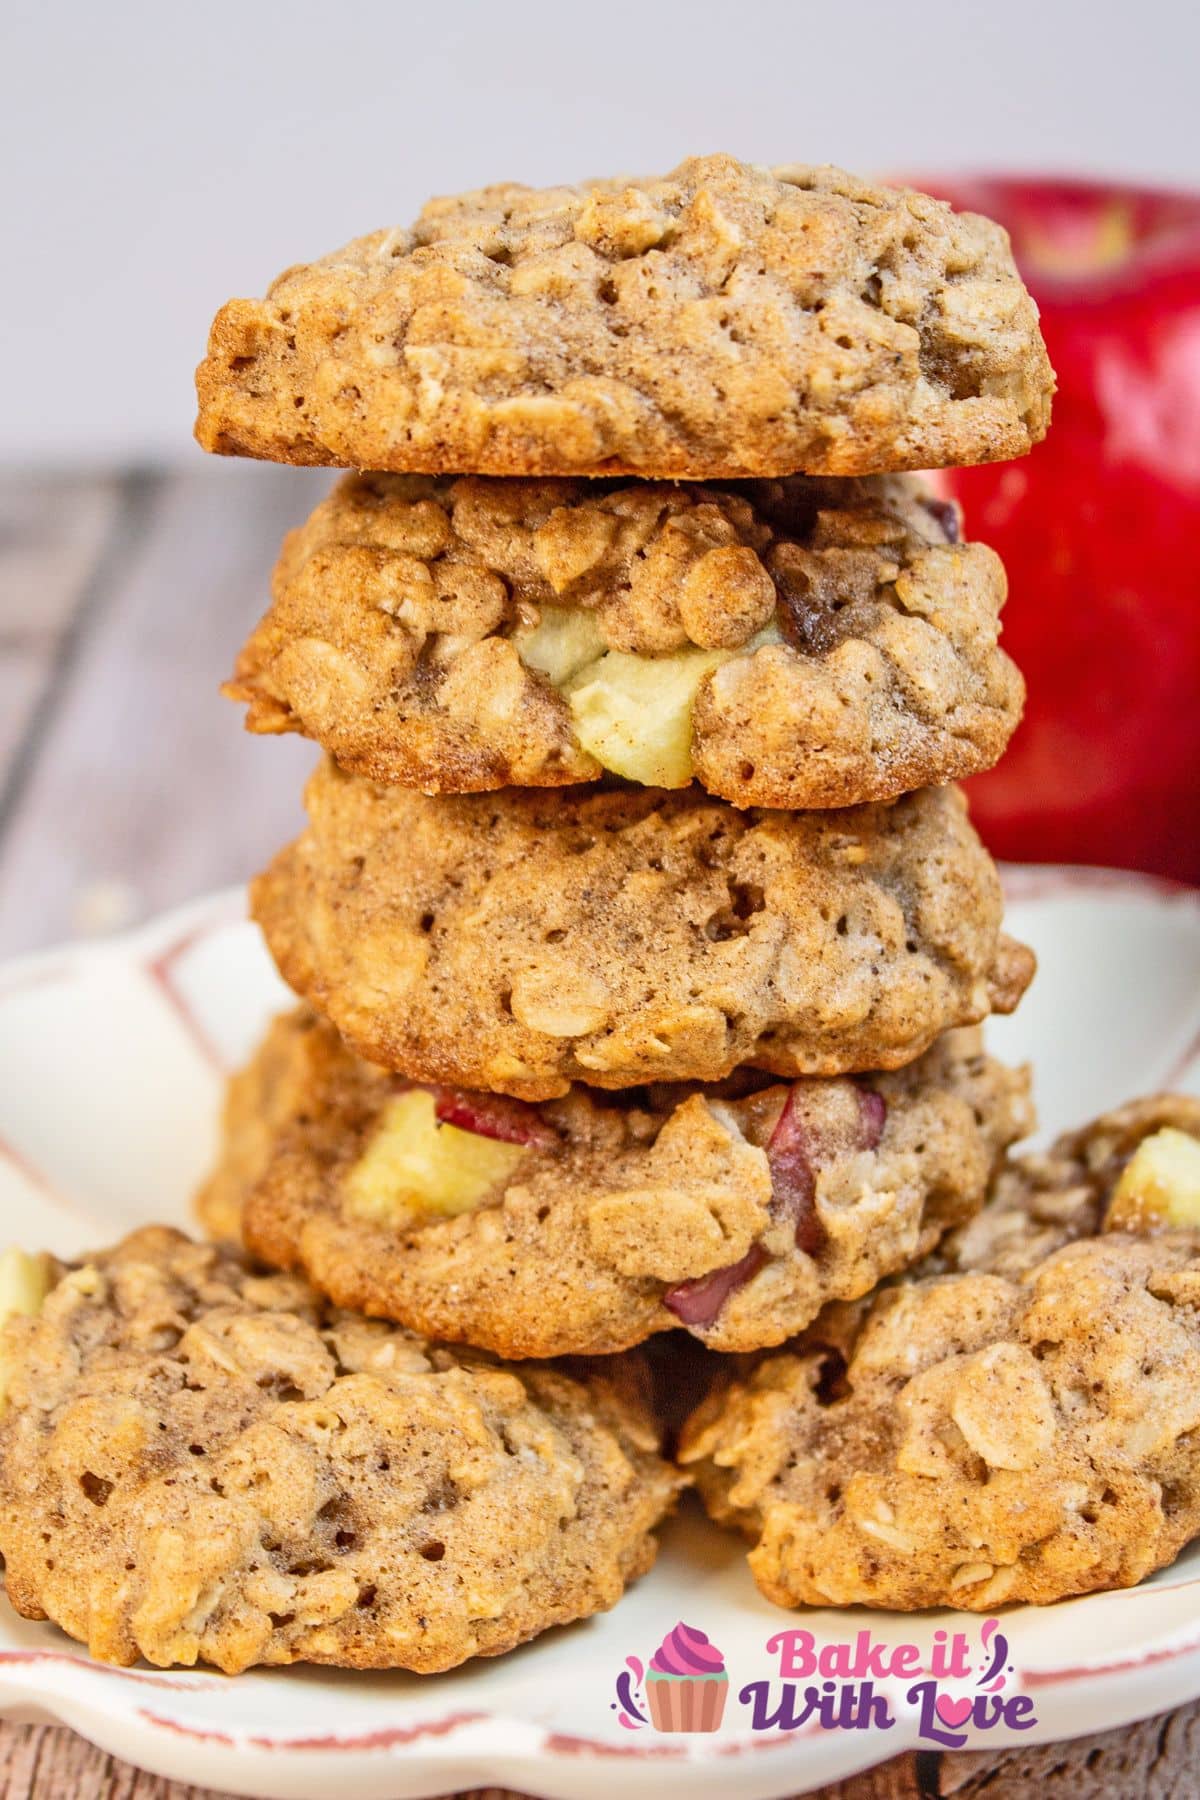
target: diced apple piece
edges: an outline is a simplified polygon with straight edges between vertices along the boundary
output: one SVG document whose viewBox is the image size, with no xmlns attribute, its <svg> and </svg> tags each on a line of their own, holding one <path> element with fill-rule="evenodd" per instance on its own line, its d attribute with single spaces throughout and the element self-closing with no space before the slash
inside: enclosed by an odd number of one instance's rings
<svg viewBox="0 0 1200 1800">
<path fill-rule="evenodd" d="M 424 1089 L 409 1089 L 389 1103 L 366 1150 L 345 1179 L 344 1194 L 348 1209 L 357 1216 L 397 1227 L 427 1217 L 449 1216 L 468 1211 L 509 1179 L 527 1151 L 527 1146 L 484 1136 L 438 1121 L 434 1094 Z"/>
<path fill-rule="evenodd" d="M 16 1247 L 11 1247 L 0 1253 L 0 1327 L 14 1315 L 35 1316 L 40 1312 L 45 1299 L 55 1282 L 55 1265 L 53 1259 L 45 1253 L 30 1254 Z"/>
<path fill-rule="evenodd" d="M 55 1267 L 52 1259 L 46 1254 L 31 1255 L 17 1248 L 7 1248 L 0 1256 L 0 1328 L 13 1316 L 36 1316 L 40 1311 L 47 1295 L 55 1283 Z M 7 1397 L 9 1372 L 6 1358 L 0 1350 L 0 1406 Z"/>
<path fill-rule="evenodd" d="M 642 657 L 612 650 L 576 674 L 568 690 L 576 735 L 580 746 L 611 772 L 646 785 L 670 788 L 685 786 L 692 777 L 692 708 L 700 682 L 730 657 L 731 652 L 690 649 L 659 657 Z"/>
<path fill-rule="evenodd" d="M 585 609 L 544 606 L 536 629 L 515 632 L 511 641 L 524 663 L 540 672 L 569 699 L 579 746 L 612 772 L 645 785 L 680 787 L 692 779 L 692 706 L 701 680 L 733 656 L 751 653 L 765 643 L 780 641 L 779 626 L 773 620 L 737 651 L 690 648 L 663 656 L 645 656 L 607 649 L 596 616 Z"/>
<path fill-rule="evenodd" d="M 541 1116 L 535 1106 L 509 1097 L 447 1087 L 438 1087 L 433 1090 L 437 1119 L 471 1133 L 512 1144 L 547 1147 L 558 1143 L 558 1134 Z"/>
<path fill-rule="evenodd" d="M 874 1090 L 844 1081 L 843 1092 L 854 1101 L 849 1117 L 835 1118 L 823 1131 L 806 1118 L 803 1100 L 805 1083 L 794 1084 L 767 1145 L 767 1155 L 772 1181 L 772 1213 L 794 1222 L 796 1247 L 815 1257 L 824 1245 L 825 1233 L 816 1209 L 816 1187 L 818 1170 L 836 1158 L 877 1149 L 887 1121 L 887 1102 Z"/>
<path fill-rule="evenodd" d="M 528 666 L 544 674 L 556 688 L 563 688 L 578 672 L 603 654 L 605 646 L 600 627 L 594 614 L 584 609 L 543 606 L 538 627 L 513 633 L 511 641 L 522 661 Z"/>
<path fill-rule="evenodd" d="M 1200 1141 L 1178 1129 L 1166 1127 L 1143 1140 L 1123 1171 L 1109 1203 L 1105 1223 L 1107 1228 L 1132 1231 L 1167 1227 L 1200 1229 Z"/>
<path fill-rule="evenodd" d="M 798 1089 L 793 1086 L 767 1146 L 767 1156 L 772 1185 L 772 1210 L 793 1222 L 796 1247 L 815 1257 L 823 1245 L 825 1234 L 815 1208 L 816 1174 L 812 1158 L 813 1146 L 801 1110 L 796 1103 Z"/>
<path fill-rule="evenodd" d="M 769 1259 L 760 1244 L 753 1244 L 745 1256 L 736 1263 L 668 1289 L 663 1296 L 663 1305 L 687 1327 L 695 1326 L 703 1329 L 713 1324 L 730 1295 L 754 1277 Z"/>
</svg>

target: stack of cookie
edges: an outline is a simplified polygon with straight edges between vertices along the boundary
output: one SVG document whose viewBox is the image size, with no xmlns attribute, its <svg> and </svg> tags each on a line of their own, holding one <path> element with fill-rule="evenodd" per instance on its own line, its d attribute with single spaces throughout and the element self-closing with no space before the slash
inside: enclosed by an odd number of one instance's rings
<svg viewBox="0 0 1200 1800">
<path fill-rule="evenodd" d="M 993 552 L 960 540 L 958 514 L 904 469 L 1017 454 L 1045 430 L 1051 379 L 1035 316 L 998 228 L 916 194 L 871 188 L 835 170 L 763 171 L 719 157 L 689 161 L 663 180 L 536 192 L 509 186 L 431 204 L 411 232 L 383 232 L 282 277 L 265 301 L 225 307 L 198 375 L 201 443 L 217 451 L 357 467 L 283 547 L 270 610 L 241 654 L 231 686 L 256 732 L 304 731 L 329 752 L 308 788 L 309 828 L 254 885 L 253 910 L 303 1009 L 280 1021 L 231 1095 L 227 1158 L 203 1200 L 207 1222 L 277 1268 L 300 1269 L 337 1303 L 511 1358 L 616 1352 L 677 1326 L 724 1352 L 770 1347 L 919 1258 L 980 1205 L 993 1164 L 1029 1121 L 1025 1078 L 985 1057 L 974 1025 L 1020 998 L 1033 958 L 1002 935 L 1000 885 L 951 782 L 995 762 L 1020 716 L 1022 681 L 996 642 L 1005 576 Z"/>
<path fill-rule="evenodd" d="M 301 1007 L 278 1021 L 229 1096 L 225 1153 L 200 1205 L 215 1246 L 152 1230 L 67 1274 L 7 1334 L 11 1406 L 0 1428 L 0 1535 L 12 1598 L 119 1660 L 340 1663 L 439 1669 L 609 1604 L 653 1556 L 652 1532 L 681 1479 L 663 1461 L 629 1349 L 679 1328 L 717 1351 L 770 1350 L 912 1266 L 978 1211 L 998 1162 L 1030 1123 L 1026 1079 L 984 1054 L 978 1022 L 1020 999 L 1033 958 L 1003 935 L 998 877 L 951 783 L 996 761 L 1020 716 L 1022 682 L 996 641 L 1005 577 L 992 552 L 960 540 L 958 515 L 907 470 L 1020 455 L 1045 431 L 1052 380 L 1032 305 L 996 226 L 828 169 L 761 170 L 714 156 L 658 180 L 546 190 L 500 187 L 427 206 L 413 230 L 376 233 L 220 312 L 199 377 L 201 442 L 212 451 L 355 469 L 283 547 L 270 610 L 241 654 L 231 688 L 256 732 L 304 731 L 329 753 L 308 787 L 309 828 L 253 886 L 253 911 Z M 735 1414 L 697 1421 L 686 1447 L 718 1514 L 738 1516 L 740 1497 L 703 1473 L 737 1457 Z M 606 1360 L 563 1369 L 532 1360 L 568 1355 Z"/>
</svg>

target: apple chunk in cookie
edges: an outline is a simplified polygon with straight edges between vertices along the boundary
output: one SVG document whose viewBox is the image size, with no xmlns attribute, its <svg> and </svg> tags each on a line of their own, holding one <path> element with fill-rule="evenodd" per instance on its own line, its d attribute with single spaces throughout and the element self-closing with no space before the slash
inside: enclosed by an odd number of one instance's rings
<svg viewBox="0 0 1200 1800">
<path fill-rule="evenodd" d="M 1106 1223 L 1111 1228 L 1136 1231 L 1140 1228 L 1169 1227 L 1200 1229 L 1200 1141 L 1188 1132 L 1166 1125 L 1141 1142 L 1119 1178 L 1109 1204 Z"/>
<path fill-rule="evenodd" d="M 746 1071 L 718 1088 L 659 1086 L 611 1096 L 576 1085 L 565 1097 L 533 1107 L 462 1091 L 396 1090 L 395 1078 L 353 1056 L 327 1024 L 302 1010 L 277 1021 L 253 1062 L 230 1085 L 222 1160 L 199 1203 L 201 1217 L 222 1229 L 229 1200 L 236 1194 L 245 1244 L 270 1265 L 301 1269 L 339 1303 L 515 1357 L 607 1353 L 681 1325 L 713 1348 L 749 1349 L 777 1343 L 808 1323 L 827 1299 L 860 1296 L 884 1275 L 908 1266 L 977 1208 L 998 1155 L 1031 1125 L 1026 1078 L 983 1055 L 976 1031 L 951 1033 L 918 1062 L 892 1075 L 786 1083 Z M 247 1154 L 262 1118 L 270 1119 L 266 1154 Z"/>
<path fill-rule="evenodd" d="M 45 1254 L 30 1254 L 16 1247 L 9 1247 L 0 1254 L 0 1333 L 11 1318 L 36 1317 L 57 1278 L 58 1270 L 53 1258 Z M 10 1374 L 10 1365 L 0 1334 L 0 1407 L 6 1398 Z"/>
<path fill-rule="evenodd" d="M 693 710 L 701 684 L 732 654 L 727 652 L 689 649 L 658 658 L 647 658 L 609 650 L 575 675 L 566 691 L 578 742 L 605 770 L 644 785 L 671 788 L 686 786 L 695 773 L 692 754 Z"/>
<path fill-rule="evenodd" d="M 434 793 L 561 785 L 610 775 L 667 789 L 693 781 L 741 806 L 830 807 L 884 798 L 986 769 L 1003 751 L 1024 703 L 1020 676 L 997 644 L 1006 581 L 989 549 L 959 541 L 958 514 L 909 475 L 834 482 L 806 478 L 718 485 L 363 475 L 347 477 L 286 542 L 274 576 L 272 607 L 242 651 L 228 694 L 247 703 L 251 730 L 302 732 L 320 741 L 346 770 Z"/>
<path fill-rule="evenodd" d="M 546 1141 L 547 1134 L 533 1110 L 508 1101 L 508 1116 L 497 1118 L 498 1107 L 484 1095 L 478 1108 L 449 1090 L 431 1091 L 415 1087 L 399 1094 L 389 1103 L 368 1146 L 346 1180 L 347 1209 L 356 1216 L 395 1224 L 432 1215 L 450 1216 L 469 1210 L 514 1175 L 529 1142 Z M 533 1122 L 526 1138 L 519 1135 L 517 1112 L 528 1111 Z"/>
</svg>

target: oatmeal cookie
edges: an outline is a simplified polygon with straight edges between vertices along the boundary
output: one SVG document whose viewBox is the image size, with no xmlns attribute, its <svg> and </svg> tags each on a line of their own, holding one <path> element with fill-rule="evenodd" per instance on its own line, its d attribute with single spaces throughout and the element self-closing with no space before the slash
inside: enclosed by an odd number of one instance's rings
<svg viewBox="0 0 1200 1800">
<path fill-rule="evenodd" d="M 886 798 L 989 768 L 1002 753 L 1021 713 L 1023 682 L 996 642 L 1006 586 L 1000 559 L 983 545 L 959 543 L 958 511 L 906 475 L 839 482 L 802 478 L 719 487 L 354 475 L 346 478 L 287 541 L 274 578 L 274 604 L 243 649 L 227 694 L 248 704 L 247 727 L 258 732 L 300 731 L 322 743 L 345 769 L 428 791 L 461 792 L 590 781 L 606 770 L 651 786 L 682 787 L 692 778 L 738 806 L 830 807 Z"/>
<path fill-rule="evenodd" d="M 300 1053 L 306 1040 L 298 1028 L 289 1032 L 277 1026 L 266 1035 L 252 1059 L 229 1080 L 223 1109 L 221 1155 L 196 1200 L 196 1210 L 207 1235 L 225 1247 L 241 1248 L 243 1198 L 247 1191 L 264 1175 L 274 1159 L 278 1137 L 304 1109 L 311 1084 L 307 1058 Z"/>
<path fill-rule="evenodd" d="M 303 1010 L 276 1020 L 253 1063 L 230 1083 L 223 1159 L 198 1204 L 204 1222 L 227 1225 L 224 1206 L 213 1219 L 210 1198 L 242 1192 L 245 1244 L 270 1265 L 300 1268 L 337 1303 L 394 1319 L 436 1337 L 518 1357 L 610 1353 L 681 1325 L 715 1349 L 751 1350 L 777 1344 L 809 1323 L 827 1299 L 859 1297 L 890 1272 L 909 1266 L 979 1206 L 999 1154 L 1031 1127 L 1027 1077 L 984 1056 L 978 1029 L 950 1033 L 914 1065 L 867 1081 L 804 1079 L 791 1086 L 743 1071 L 725 1088 L 635 1090 L 607 1096 L 583 1087 L 536 1107 L 459 1089 L 417 1089 L 352 1056 L 329 1025 Z M 272 1140 L 265 1166 L 257 1148 L 261 1136 Z"/>
<path fill-rule="evenodd" d="M 944 1264 L 955 1272 L 896 1282 L 859 1307 L 831 1307 L 790 1353 L 766 1358 L 744 1379 L 720 1382 L 687 1424 L 681 1451 L 716 1519 L 740 1527 L 754 1542 L 750 1562 L 762 1591 L 782 1605 L 856 1604 L 905 1609 L 947 1604 L 979 1611 L 1130 1585 L 1170 1562 L 1200 1529 L 1200 1102 L 1168 1097 L 1120 1110 L 1042 1154 L 1013 1161 L 980 1218 L 948 1240 Z"/>
<path fill-rule="evenodd" d="M 669 1507 L 677 1480 L 657 1455 L 657 1437 L 620 1370 L 579 1380 L 550 1367 L 506 1368 L 483 1356 L 432 1346 L 402 1330 L 331 1309 L 298 1277 L 257 1275 L 238 1259 L 163 1228 L 147 1228 L 60 1278 L 37 1317 L 11 1319 L 1 1339 L 9 1399 L 0 1421 L 0 1535 L 9 1601 L 27 1618 L 50 1618 L 106 1662 L 211 1663 L 231 1674 L 255 1664 L 313 1663 L 432 1672 L 505 1651 L 548 1627 L 608 1608 L 654 1559 L 652 1529 Z"/>
<path fill-rule="evenodd" d="M 278 277 L 264 300 L 232 300 L 218 313 L 198 375 L 198 439 L 205 449 L 288 462 L 410 472 L 711 478 L 806 473 L 849 475 L 993 461 L 1023 454 L 1046 433 L 1053 380 L 1033 305 L 1015 269 L 1007 236 L 999 226 L 918 193 L 877 187 L 831 167 L 768 170 L 721 155 L 689 159 L 666 177 L 533 190 L 510 183 L 428 203 L 412 228 L 379 231 Z"/>
<path fill-rule="evenodd" d="M 720 1081 L 742 1062 L 789 1076 L 897 1067 L 916 1058 L 944 1030 L 1014 1006 L 1032 974 L 1032 955 L 1000 935 L 1001 894 L 994 866 L 974 835 L 955 789 L 927 789 L 894 803 L 837 812 L 743 812 L 691 790 L 508 790 L 498 795 L 430 797 L 346 775 L 326 761 L 308 784 L 309 827 L 254 884 L 251 905 L 286 982 L 330 1019 L 361 1056 L 413 1077 L 542 1100 L 566 1093 L 573 1080 L 611 1089 L 660 1080 Z"/>
</svg>

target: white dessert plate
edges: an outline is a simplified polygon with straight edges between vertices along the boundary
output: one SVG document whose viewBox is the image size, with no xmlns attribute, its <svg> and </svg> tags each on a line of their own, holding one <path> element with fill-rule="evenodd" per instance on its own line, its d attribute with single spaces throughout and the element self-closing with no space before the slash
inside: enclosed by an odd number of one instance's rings
<svg viewBox="0 0 1200 1800">
<path fill-rule="evenodd" d="M 0 1709 L 14 1717 L 60 1719 L 114 1754 L 172 1778 L 272 1800 L 352 1793 L 360 1800 L 401 1800 L 492 1784 L 566 1800 L 607 1799 L 615 1779 L 629 1798 L 707 1794 L 757 1800 L 815 1788 L 910 1748 L 1050 1740 L 1112 1727 L 1200 1696 L 1200 1544 L 1162 1575 L 1134 1590 L 1006 1613 L 982 1642 L 983 1620 L 961 1613 L 780 1612 L 756 1594 L 739 1542 L 712 1529 L 689 1503 L 667 1530 L 658 1566 L 609 1615 L 549 1634 L 513 1654 L 437 1677 L 340 1673 L 299 1668 L 225 1678 L 210 1671 L 119 1670 L 97 1664 L 51 1625 L 21 1622 L 0 1599 Z M 74 1254 L 150 1219 L 187 1223 L 189 1195 L 212 1155 L 222 1074 L 249 1052 L 268 1015 L 287 1000 L 236 892 L 200 901 L 122 940 L 68 948 L 0 969 L 0 1239 Z M 1141 879 L 1085 870 L 1009 870 L 1010 928 L 1037 949 L 1042 971 L 1017 1016 L 990 1027 L 991 1045 L 1008 1059 L 1033 1058 L 1043 1137 L 1133 1095 L 1171 1085 L 1200 1093 L 1200 895 Z M 658 1734 L 634 1678 L 620 1695 L 680 1617 L 720 1647 L 730 1674 L 724 1721 L 715 1733 Z M 919 1672 L 961 1630 L 960 1660 L 934 1689 Z M 787 1632 L 809 1632 L 826 1662 L 806 1678 L 803 1640 L 768 1643 Z M 782 1658 L 791 1650 L 793 1675 L 786 1693 Z M 818 1709 L 802 1720 L 807 1686 Z M 866 1662 L 857 1634 L 871 1634 Z"/>
</svg>

